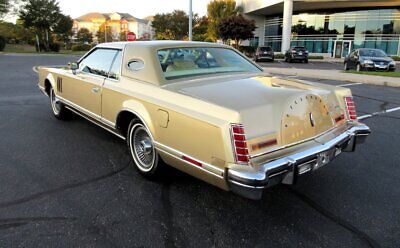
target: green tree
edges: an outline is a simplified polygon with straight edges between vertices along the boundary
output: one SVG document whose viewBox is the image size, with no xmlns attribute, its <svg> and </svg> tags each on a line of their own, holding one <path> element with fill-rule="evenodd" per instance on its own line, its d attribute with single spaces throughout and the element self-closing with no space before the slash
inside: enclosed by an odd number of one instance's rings
<svg viewBox="0 0 400 248">
<path fill-rule="evenodd" d="M 113 36 L 111 31 L 109 27 L 103 24 L 103 25 L 100 26 L 99 29 L 96 34 L 97 40 L 100 43 L 108 42 L 112 42 L 113 40 Z M 105 34 L 105 28 L 107 31 L 107 37 Z"/>
<path fill-rule="evenodd" d="M 193 22 L 193 40 L 196 41 L 206 41 L 207 39 L 208 22 L 208 18 L 205 16 L 199 17 L 198 15 L 194 15 Z"/>
<path fill-rule="evenodd" d="M 86 28 L 81 28 L 77 33 L 77 38 L 79 42 L 84 43 L 92 43 L 93 39 L 93 36 L 91 32 Z"/>
<path fill-rule="evenodd" d="M 126 31 L 122 31 L 121 33 L 120 31 L 119 40 L 120 41 L 126 41 L 127 39 L 127 32 Z"/>
<path fill-rule="evenodd" d="M 229 40 L 234 40 L 236 48 L 238 48 L 240 41 L 254 37 L 254 31 L 256 27 L 255 25 L 255 21 L 244 18 L 240 13 L 239 15 L 235 15 L 221 19 L 217 27 L 217 32 L 218 36 L 222 38 L 224 41 Z"/>
<path fill-rule="evenodd" d="M 233 0 L 213 0 L 207 5 L 208 27 L 207 33 L 207 37 L 212 40 L 215 41 L 219 38 L 218 35 L 217 29 L 221 19 L 234 15 L 237 15 L 240 11 L 241 13 L 241 8 L 237 7 L 236 6 L 236 2 Z"/>
<path fill-rule="evenodd" d="M 160 14 L 155 15 L 152 22 L 152 26 L 155 30 L 156 39 L 164 40 L 167 39 L 176 40 L 180 40 L 187 39 L 188 35 L 188 28 L 189 20 L 188 16 L 184 11 L 178 10 L 174 10 L 172 13 Z"/>
<path fill-rule="evenodd" d="M 37 34 L 47 50 L 49 49 L 50 40 L 51 36 L 50 32 L 54 29 L 57 24 L 62 16 L 58 4 L 57 0 L 26 0 L 25 4 L 21 8 L 19 12 L 19 17 L 23 22 L 24 26 L 27 28 L 34 28 Z"/>
<path fill-rule="evenodd" d="M 69 44 L 72 33 L 73 21 L 70 16 L 66 15 L 60 14 L 60 16 L 57 23 L 56 24 L 53 31 L 57 34 L 58 40 L 62 41 L 65 45 L 66 47 L 68 43 Z"/>
<path fill-rule="evenodd" d="M 32 42 L 34 38 L 34 32 L 30 29 L 26 29 L 17 19 L 17 24 L 15 24 L 7 22 L 0 22 L 0 35 L 10 42 L 20 43 L 21 42 L 28 43 L 32 43 Z"/>
</svg>

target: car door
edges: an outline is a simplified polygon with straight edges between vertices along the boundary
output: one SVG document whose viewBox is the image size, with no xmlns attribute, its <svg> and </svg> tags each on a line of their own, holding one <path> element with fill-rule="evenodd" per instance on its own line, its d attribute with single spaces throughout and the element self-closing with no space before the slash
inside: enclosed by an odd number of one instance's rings
<svg viewBox="0 0 400 248">
<path fill-rule="evenodd" d="M 93 118 L 100 119 L 101 115 L 102 87 L 111 67 L 111 65 L 118 51 L 114 49 L 97 48 L 89 54 L 79 61 L 79 69 L 76 73 L 72 73 L 71 78 L 64 87 L 64 92 L 68 100 L 79 110 Z"/>
<path fill-rule="evenodd" d="M 105 80 L 102 90 L 102 121 L 110 126 L 114 126 L 116 117 L 121 108 L 121 99 L 124 99 L 117 90 L 121 85 L 120 79 L 121 75 L 122 55 L 122 51 L 118 51 L 117 55 L 116 55 L 110 70 L 108 76 Z"/>
</svg>

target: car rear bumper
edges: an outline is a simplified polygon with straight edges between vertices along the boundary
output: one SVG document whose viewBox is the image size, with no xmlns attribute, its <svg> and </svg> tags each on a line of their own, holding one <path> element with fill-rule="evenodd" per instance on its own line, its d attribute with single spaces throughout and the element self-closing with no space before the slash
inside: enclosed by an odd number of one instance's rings
<svg viewBox="0 0 400 248">
<path fill-rule="evenodd" d="M 366 137 L 371 133 L 369 126 L 358 123 L 351 126 L 345 131 L 336 137 L 300 152 L 294 153 L 289 155 L 266 163 L 259 166 L 249 167 L 251 166 L 229 168 L 227 172 L 227 179 L 230 189 L 235 193 L 248 198 L 256 200 L 261 198 L 264 190 L 267 188 L 280 183 L 287 184 L 294 184 L 298 176 L 317 169 L 327 164 L 342 152 L 351 152 L 355 150 L 356 145 L 364 142 Z"/>
</svg>

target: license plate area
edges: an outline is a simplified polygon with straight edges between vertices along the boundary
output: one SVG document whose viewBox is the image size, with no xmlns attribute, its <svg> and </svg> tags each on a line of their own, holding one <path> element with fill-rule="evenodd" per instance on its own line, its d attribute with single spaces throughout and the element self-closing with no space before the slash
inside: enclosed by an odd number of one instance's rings
<svg viewBox="0 0 400 248">
<path fill-rule="evenodd" d="M 301 175 L 318 169 L 326 165 L 339 155 L 341 154 L 342 150 L 340 147 L 335 147 L 320 153 L 314 158 L 304 163 L 297 165 L 297 169 L 298 175 Z"/>
</svg>

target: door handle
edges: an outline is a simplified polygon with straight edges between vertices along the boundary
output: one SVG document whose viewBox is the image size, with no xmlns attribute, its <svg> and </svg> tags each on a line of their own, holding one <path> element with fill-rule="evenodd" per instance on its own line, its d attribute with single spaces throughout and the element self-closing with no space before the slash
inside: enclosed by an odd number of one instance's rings
<svg viewBox="0 0 400 248">
<path fill-rule="evenodd" d="M 101 88 L 95 87 L 93 88 L 92 89 L 93 94 L 94 93 L 98 93 L 100 89 Z"/>
</svg>

